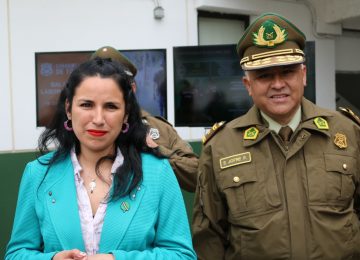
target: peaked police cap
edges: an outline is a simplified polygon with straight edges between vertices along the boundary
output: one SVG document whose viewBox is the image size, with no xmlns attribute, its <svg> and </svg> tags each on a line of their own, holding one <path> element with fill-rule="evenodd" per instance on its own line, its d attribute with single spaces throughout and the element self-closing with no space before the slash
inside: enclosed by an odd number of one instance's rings
<svg viewBox="0 0 360 260">
<path fill-rule="evenodd" d="M 134 78 L 137 73 L 137 69 L 134 64 L 119 51 L 114 48 L 110 46 L 106 46 L 102 47 L 97 50 L 92 54 L 90 59 L 94 59 L 97 57 L 105 59 L 110 59 L 114 61 L 116 61 L 120 63 L 124 66 L 129 69 L 130 74 L 131 74 Z"/>
<path fill-rule="evenodd" d="M 252 70 L 275 66 L 279 66 L 286 65 L 303 63 L 305 60 L 304 50 L 306 38 L 303 32 L 302 32 L 293 24 L 289 20 L 277 14 L 271 13 L 265 13 L 256 19 L 245 31 L 237 46 L 237 52 L 240 58 L 240 64 L 244 70 Z"/>
</svg>

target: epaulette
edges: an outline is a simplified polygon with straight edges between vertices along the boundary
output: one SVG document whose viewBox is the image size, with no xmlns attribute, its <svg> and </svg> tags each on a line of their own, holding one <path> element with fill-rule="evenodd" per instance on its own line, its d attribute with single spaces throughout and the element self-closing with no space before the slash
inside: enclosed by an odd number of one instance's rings
<svg viewBox="0 0 360 260">
<path fill-rule="evenodd" d="M 156 118 L 166 123 L 171 126 L 173 125 L 170 123 L 164 118 L 160 116 L 153 116 Z"/>
<path fill-rule="evenodd" d="M 342 107 L 339 107 L 339 111 L 344 115 L 353 120 L 353 121 L 359 125 L 360 125 L 360 119 L 351 109 Z"/>
<path fill-rule="evenodd" d="M 206 144 L 218 131 L 224 127 L 226 123 L 225 121 L 220 121 L 222 122 L 215 123 L 210 129 L 203 137 L 202 140 L 203 144 Z"/>
</svg>

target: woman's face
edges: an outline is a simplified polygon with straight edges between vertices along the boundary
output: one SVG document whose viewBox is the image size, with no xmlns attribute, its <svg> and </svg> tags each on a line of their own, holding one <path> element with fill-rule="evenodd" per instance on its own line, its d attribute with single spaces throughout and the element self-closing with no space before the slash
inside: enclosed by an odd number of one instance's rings
<svg viewBox="0 0 360 260">
<path fill-rule="evenodd" d="M 72 103 L 71 111 L 69 111 L 70 106 L 67 100 L 66 102 L 67 118 L 72 120 L 72 128 L 80 143 L 81 153 L 96 153 L 103 155 L 113 154 L 114 150 L 114 143 L 116 139 L 121 132 L 122 126 L 125 121 L 125 102 L 123 94 L 116 81 L 111 78 L 102 78 L 98 76 L 92 76 L 84 79 L 78 87 L 76 88 Z"/>
</svg>

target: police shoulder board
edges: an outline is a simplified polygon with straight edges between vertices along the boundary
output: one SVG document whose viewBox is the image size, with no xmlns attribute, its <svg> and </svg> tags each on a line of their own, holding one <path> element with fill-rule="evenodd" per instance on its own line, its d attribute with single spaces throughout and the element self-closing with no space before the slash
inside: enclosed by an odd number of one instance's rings
<svg viewBox="0 0 360 260">
<path fill-rule="evenodd" d="M 226 122 L 224 121 L 220 121 L 222 122 L 218 122 L 214 124 L 206 134 L 202 137 L 202 141 L 204 145 L 221 129 L 225 126 Z"/>
<path fill-rule="evenodd" d="M 360 125 L 360 119 L 351 109 L 342 107 L 339 107 L 339 111 L 344 115 L 353 120 L 353 121 L 359 125 Z"/>
</svg>

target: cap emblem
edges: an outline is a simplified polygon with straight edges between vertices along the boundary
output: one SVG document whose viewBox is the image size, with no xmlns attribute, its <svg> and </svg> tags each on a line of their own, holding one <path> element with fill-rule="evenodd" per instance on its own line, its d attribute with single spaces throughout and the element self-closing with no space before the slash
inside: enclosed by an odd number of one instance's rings
<svg viewBox="0 0 360 260">
<path fill-rule="evenodd" d="M 282 28 L 271 20 L 268 20 L 261 24 L 261 25 L 258 31 L 253 33 L 253 44 L 259 47 L 274 47 L 286 41 L 288 35 L 285 29 Z"/>
</svg>

